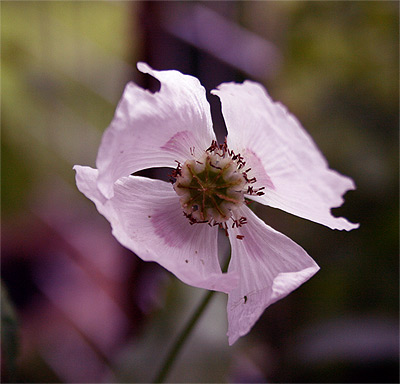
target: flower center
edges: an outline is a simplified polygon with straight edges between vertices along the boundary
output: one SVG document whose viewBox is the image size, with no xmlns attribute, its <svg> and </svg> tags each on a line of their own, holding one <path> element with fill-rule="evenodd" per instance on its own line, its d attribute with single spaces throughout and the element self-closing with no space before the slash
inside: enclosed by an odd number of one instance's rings
<svg viewBox="0 0 400 384">
<path fill-rule="evenodd" d="M 184 163 L 181 169 L 181 173 L 178 177 L 174 185 L 175 192 L 180 196 L 180 202 L 185 214 L 196 222 L 212 222 L 221 223 L 227 221 L 231 216 L 231 211 L 242 205 L 244 201 L 243 188 L 246 182 L 241 173 L 237 172 L 237 165 L 229 158 L 220 158 L 218 155 L 205 153 L 200 160 L 189 160 Z"/>
<path fill-rule="evenodd" d="M 172 175 L 176 180 L 173 185 L 175 191 L 180 197 L 180 201 L 184 214 L 189 220 L 191 224 L 200 223 L 208 223 L 211 225 L 218 225 L 226 227 L 226 221 L 232 218 L 233 222 L 233 226 L 237 225 L 238 227 L 245 223 L 246 219 L 242 217 L 238 220 L 233 217 L 233 212 L 245 202 L 244 194 L 253 189 L 250 187 L 246 188 L 246 184 L 251 184 L 255 182 L 255 178 L 249 180 L 247 176 L 248 171 L 242 171 L 245 163 L 240 155 L 236 155 L 229 150 L 226 143 L 218 145 L 214 140 L 212 144 L 203 154 L 200 158 L 187 160 L 182 166 L 179 162 L 177 168 Z"/>
</svg>

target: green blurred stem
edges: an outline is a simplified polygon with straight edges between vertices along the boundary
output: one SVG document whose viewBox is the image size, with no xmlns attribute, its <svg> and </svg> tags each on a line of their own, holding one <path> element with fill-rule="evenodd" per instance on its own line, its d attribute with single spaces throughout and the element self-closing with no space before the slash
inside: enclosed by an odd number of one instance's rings
<svg viewBox="0 0 400 384">
<path fill-rule="evenodd" d="M 195 326 L 207 307 L 210 301 L 216 292 L 214 291 L 209 291 L 204 297 L 197 308 L 188 321 L 186 325 L 177 337 L 168 354 L 155 379 L 152 383 L 163 383 L 175 361 L 178 354 L 183 346 L 190 335 L 194 327 Z M 229 255 L 226 259 L 225 264 L 222 269 L 223 273 L 227 271 L 230 259 Z"/>
<path fill-rule="evenodd" d="M 209 291 L 204 297 L 200 304 L 189 320 L 184 328 L 178 336 L 176 340 L 168 354 L 153 383 L 163 383 L 171 368 L 174 363 L 176 358 L 184 344 L 194 327 L 206 308 L 211 299 L 215 293 L 215 291 Z"/>
</svg>

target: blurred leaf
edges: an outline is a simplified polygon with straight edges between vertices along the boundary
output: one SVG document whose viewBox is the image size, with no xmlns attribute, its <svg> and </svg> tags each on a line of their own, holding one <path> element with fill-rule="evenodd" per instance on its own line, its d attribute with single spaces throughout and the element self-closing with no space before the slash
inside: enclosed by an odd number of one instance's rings
<svg viewBox="0 0 400 384">
<path fill-rule="evenodd" d="M 16 360 L 19 352 L 18 329 L 18 323 L 15 311 L 3 284 L 1 286 L 1 324 L 2 352 L 6 371 L 10 380 L 15 379 L 16 373 Z"/>
</svg>

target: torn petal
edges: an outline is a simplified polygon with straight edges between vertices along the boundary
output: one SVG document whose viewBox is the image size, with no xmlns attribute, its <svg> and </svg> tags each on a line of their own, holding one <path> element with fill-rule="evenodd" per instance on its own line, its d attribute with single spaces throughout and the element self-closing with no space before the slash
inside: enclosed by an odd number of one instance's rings
<svg viewBox="0 0 400 384">
<path fill-rule="evenodd" d="M 350 230 L 358 227 L 358 224 L 349 223 L 345 218 L 336 218 L 331 213 L 331 208 L 340 206 L 343 202 L 342 197 L 347 190 L 355 189 L 354 181 L 328 168 L 327 162 L 311 138 L 294 116 L 290 114 L 282 104 L 274 102 L 263 87 L 259 84 L 246 80 L 243 84 L 228 83 L 222 84 L 212 93 L 221 98 L 223 115 L 228 129 L 228 145 L 239 152 L 250 151 L 259 159 L 274 188 L 266 188 L 264 196 L 256 196 L 250 197 L 261 203 L 284 210 L 290 213 L 319 223 L 334 229 L 341 229 Z M 264 177 L 262 172 L 259 177 Z"/>
<path fill-rule="evenodd" d="M 117 108 L 113 119 L 103 136 L 96 162 L 96 166 L 99 170 L 98 187 L 104 195 L 109 198 L 113 196 L 113 183 L 121 177 L 129 175 L 139 170 L 154 167 L 176 167 L 176 160 L 182 162 L 189 158 L 193 151 L 205 150 L 215 137 L 212 127 L 210 108 L 206 98 L 204 89 L 196 78 L 173 70 L 169 71 L 154 71 L 146 64 L 138 62 L 138 69 L 155 77 L 161 82 L 160 91 L 155 93 L 145 90 L 133 83 L 129 83 L 126 87 Z"/>
</svg>

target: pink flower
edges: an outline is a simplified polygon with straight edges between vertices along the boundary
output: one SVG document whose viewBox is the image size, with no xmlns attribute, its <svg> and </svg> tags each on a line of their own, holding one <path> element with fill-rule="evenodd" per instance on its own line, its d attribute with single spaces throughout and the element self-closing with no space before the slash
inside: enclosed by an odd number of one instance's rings
<svg viewBox="0 0 400 384">
<path fill-rule="evenodd" d="M 323 224 L 333 229 L 350 230 L 359 226 L 341 218 L 332 217 L 330 209 L 342 205 L 342 195 L 348 190 L 356 188 L 352 180 L 330 169 L 315 144 L 298 122 L 281 104 L 273 102 L 263 87 L 256 83 L 246 80 L 243 84 L 225 83 L 212 92 L 220 98 L 224 117 L 229 131 L 225 144 L 217 144 L 213 130 L 210 109 L 204 89 L 196 78 L 173 71 L 156 71 L 143 63 L 138 63 L 138 69 L 157 78 L 161 84 L 161 90 L 154 94 L 132 83 L 127 85 L 112 122 L 103 135 L 96 162 L 97 169 L 75 165 L 77 185 L 80 191 L 95 203 L 98 211 L 110 221 L 114 235 L 120 243 L 147 261 L 156 261 L 186 283 L 194 286 L 228 293 L 229 344 L 233 343 L 248 332 L 266 308 L 298 287 L 316 273 L 319 267 L 303 249 L 287 237 L 268 226 L 246 206 L 247 199 L 284 210 L 295 215 Z M 231 261 L 227 273 L 222 273 L 217 254 L 218 227 L 224 229 L 231 243 Z M 137 171 L 154 167 L 173 167 L 174 184 L 132 175 Z"/>
</svg>

